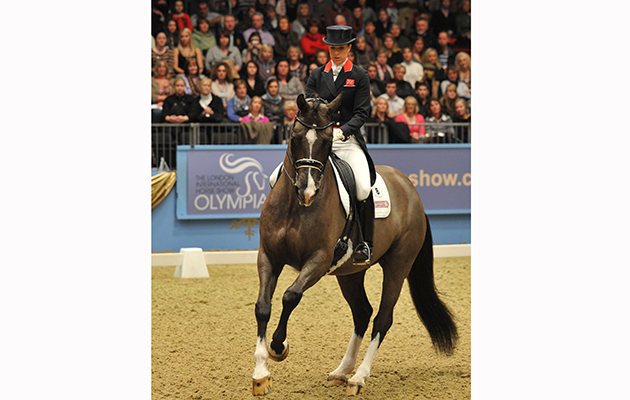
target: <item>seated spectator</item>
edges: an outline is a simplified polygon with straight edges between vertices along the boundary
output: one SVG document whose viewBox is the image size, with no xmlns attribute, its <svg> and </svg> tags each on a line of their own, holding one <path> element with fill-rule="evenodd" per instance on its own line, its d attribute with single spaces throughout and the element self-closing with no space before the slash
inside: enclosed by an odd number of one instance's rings
<svg viewBox="0 0 630 400">
<path fill-rule="evenodd" d="M 339 15 L 343 16 L 347 22 L 351 20 L 352 16 L 352 12 L 345 4 L 347 0 L 333 0 L 332 5 L 325 10 L 323 19 L 325 26 L 330 26 L 335 25 L 335 18 Z"/>
<path fill-rule="evenodd" d="M 284 106 L 284 124 L 287 125 L 292 125 L 295 119 L 298 109 L 296 102 L 291 100 L 286 100 Z"/>
<path fill-rule="evenodd" d="M 263 24 L 263 28 L 273 35 L 278 29 L 279 21 L 276 11 L 274 6 L 268 4 L 268 5 L 264 7 L 263 13 L 265 17 Z M 276 43 L 273 45 L 275 48 Z M 275 42 L 275 37 L 274 40 Z"/>
<path fill-rule="evenodd" d="M 430 47 L 435 48 L 437 47 L 437 40 L 434 34 L 430 31 L 429 27 L 429 23 L 427 19 L 423 18 L 419 18 L 416 22 L 416 30 L 409 35 L 411 40 L 415 42 L 418 37 L 422 38 L 425 47 L 428 48 Z"/>
<path fill-rule="evenodd" d="M 251 34 L 255 32 L 259 33 L 262 44 L 266 44 L 270 46 L 275 46 L 275 41 L 272 34 L 263 28 L 264 20 L 264 15 L 260 12 L 255 12 L 252 16 L 251 20 L 252 22 L 252 27 L 244 31 L 243 34 L 245 40 L 248 41 Z"/>
<path fill-rule="evenodd" d="M 234 15 L 228 14 L 224 16 L 223 23 L 224 28 L 223 29 L 229 33 L 230 41 L 229 46 L 236 46 L 241 52 L 247 47 L 247 43 L 244 38 L 241 32 L 236 29 L 236 20 Z"/>
<path fill-rule="evenodd" d="M 167 72 L 167 76 L 174 74 L 173 69 L 174 59 L 173 55 L 173 51 L 167 47 L 167 37 L 165 32 L 159 32 L 156 37 L 156 46 L 151 49 L 151 57 L 152 63 L 151 65 L 153 69 L 157 61 L 162 60 L 166 62 L 168 70 Z"/>
<path fill-rule="evenodd" d="M 320 19 L 324 19 L 324 14 L 327 9 L 332 6 L 332 0 L 307 0 L 312 15 Z"/>
<path fill-rule="evenodd" d="M 420 81 L 416 83 L 415 95 L 419 109 L 419 113 L 425 117 L 425 120 L 429 116 L 430 91 L 429 86 L 425 83 Z"/>
<path fill-rule="evenodd" d="M 373 23 L 378 20 L 377 14 L 376 13 L 373 8 L 366 4 L 366 0 L 358 0 L 357 4 L 361 7 L 362 11 L 362 17 L 365 23 L 369 21 Z"/>
<path fill-rule="evenodd" d="M 200 83 L 200 97 L 193 103 L 191 111 L 191 119 L 193 122 L 206 123 L 218 123 L 222 122 L 224 113 L 223 101 L 218 97 L 213 95 L 211 90 L 212 84 L 211 79 L 204 77 Z M 209 143 L 206 139 L 205 143 Z"/>
<path fill-rule="evenodd" d="M 459 77 L 461 82 L 465 83 L 469 87 L 465 94 L 460 97 L 470 99 L 471 74 L 471 58 L 467 53 L 463 52 L 459 52 L 456 56 L 456 62 L 459 68 Z"/>
<path fill-rule="evenodd" d="M 387 53 L 387 64 L 391 67 L 396 64 L 398 64 L 403 61 L 402 53 L 398 47 L 396 43 L 392 34 L 387 32 L 383 37 L 383 45 L 384 49 Z"/>
<path fill-rule="evenodd" d="M 299 39 L 308 31 L 309 22 L 312 17 L 309 7 L 308 3 L 300 3 L 297 8 L 297 14 L 296 19 L 291 22 L 292 30 L 297 34 Z"/>
<path fill-rule="evenodd" d="M 447 32 L 443 31 L 438 33 L 438 47 L 436 48 L 438 55 L 438 59 L 440 63 L 443 67 L 451 66 L 455 64 L 455 58 L 456 54 L 450 45 L 450 36 Z"/>
<path fill-rule="evenodd" d="M 383 49 L 383 43 L 381 38 L 376 34 L 375 29 L 375 25 L 373 21 L 366 21 L 364 29 L 364 36 L 367 44 L 370 50 L 375 54 L 380 50 Z"/>
<path fill-rule="evenodd" d="M 455 65 L 448 67 L 446 73 L 447 79 L 443 80 L 440 84 L 440 93 L 445 93 L 446 89 L 449 84 L 455 84 L 457 88 L 457 93 L 458 97 L 462 97 L 469 98 L 469 87 L 463 82 L 459 78 L 459 68 Z"/>
<path fill-rule="evenodd" d="M 199 87 L 199 83 L 205 76 L 201 74 L 197 65 L 196 59 L 192 58 L 194 59 L 189 60 L 186 70 L 187 70 L 186 74 L 178 74 L 177 77 L 182 77 L 185 81 L 186 85 L 185 90 L 185 94 L 192 95 L 197 98 L 200 94 Z"/>
<path fill-rule="evenodd" d="M 289 73 L 289 64 L 287 60 L 283 59 L 278 62 L 276 69 L 276 77 L 278 81 L 280 95 L 286 100 L 290 100 L 295 101 L 300 93 L 304 93 L 306 88 L 303 82 L 296 77 L 291 76 Z"/>
<path fill-rule="evenodd" d="M 403 113 L 394 118 L 396 122 L 403 122 L 409 125 L 411 139 L 411 143 L 418 143 L 422 142 L 425 136 L 425 126 L 413 125 L 414 124 L 419 124 L 424 123 L 425 119 L 419 112 L 419 107 L 417 101 L 412 95 L 404 99 Z"/>
<path fill-rule="evenodd" d="M 173 8 L 171 14 L 174 20 L 177 21 L 180 31 L 186 28 L 191 32 L 193 31 L 193 25 L 190 18 L 188 14 L 184 12 L 184 4 L 182 0 L 176 0 L 173 4 Z"/>
<path fill-rule="evenodd" d="M 300 40 L 300 44 L 305 57 L 311 62 L 316 61 L 316 52 L 321 50 L 328 54 L 328 45 L 323 42 L 324 35 L 320 32 L 321 23 L 320 20 L 316 18 L 312 18 L 309 22 L 308 31 L 304 34 Z"/>
<path fill-rule="evenodd" d="M 198 66 L 203 66 L 203 57 L 200 49 L 194 46 L 192 39 L 192 32 L 187 28 L 182 29 L 180 32 L 178 48 L 177 46 L 174 50 L 174 64 L 173 69 L 178 74 L 185 74 L 188 60 L 195 58 Z"/>
<path fill-rule="evenodd" d="M 288 50 L 289 71 L 290 75 L 298 78 L 302 83 L 306 84 L 309 75 L 308 70 L 308 66 L 301 62 L 303 55 L 300 46 L 291 46 Z"/>
<path fill-rule="evenodd" d="M 277 125 L 282 125 L 284 120 L 284 101 L 285 101 L 279 93 L 279 86 L 277 77 L 273 76 L 268 79 L 266 87 L 266 92 L 262 97 L 264 112 L 271 122 L 273 122 Z"/>
<path fill-rule="evenodd" d="M 164 100 L 160 118 L 162 122 L 179 123 L 191 122 L 191 112 L 193 104 L 196 101 L 194 97 L 185 93 L 185 83 L 184 79 L 180 77 L 175 77 L 174 84 L 175 91 Z"/>
<path fill-rule="evenodd" d="M 210 25 L 207 19 L 203 18 L 200 18 L 197 23 L 196 28 L 192 33 L 193 43 L 196 47 L 200 49 L 203 57 L 205 57 L 209 49 L 217 45 L 215 35 L 210 31 Z"/>
<path fill-rule="evenodd" d="M 432 64 L 436 79 L 441 82 L 444 79 L 446 79 L 446 74 L 445 76 L 444 68 L 440 62 L 437 51 L 433 48 L 429 48 L 425 50 L 423 61 L 423 65 L 425 68 L 427 64 Z"/>
<path fill-rule="evenodd" d="M 245 81 L 239 79 L 234 82 L 235 96 L 227 102 L 227 115 L 230 120 L 234 122 L 241 122 L 242 117 L 243 117 L 249 113 L 249 109 L 251 102 L 251 97 L 247 93 L 247 86 Z"/>
<path fill-rule="evenodd" d="M 457 94 L 457 85 L 450 83 L 447 87 L 445 92 L 440 99 L 440 102 L 442 106 L 442 110 L 446 113 L 452 118 L 456 115 L 455 108 L 455 101 L 459 98 Z"/>
<path fill-rule="evenodd" d="M 404 100 L 398 96 L 396 94 L 397 87 L 395 79 L 391 79 L 386 82 L 385 89 L 385 93 L 381 94 L 378 98 L 383 98 L 387 100 L 389 104 L 389 117 L 393 119 L 394 118 L 403 113 Z"/>
<path fill-rule="evenodd" d="M 464 0 L 461 5 L 461 10 L 457 13 L 455 17 L 456 27 L 456 32 L 455 37 L 457 38 L 456 43 L 457 46 L 461 46 L 466 48 L 470 48 L 471 28 L 471 9 L 470 11 L 471 4 L 470 0 Z"/>
<path fill-rule="evenodd" d="M 263 109 L 262 100 L 259 96 L 254 96 L 251 101 L 249 113 L 241 119 L 241 122 L 249 122 L 253 121 L 258 122 L 270 122 L 269 118 L 263 114 Z"/>
<path fill-rule="evenodd" d="M 427 123 L 439 124 L 437 125 L 426 125 L 426 133 L 429 139 L 424 142 L 437 143 L 450 143 L 453 141 L 454 129 L 452 125 L 449 126 L 444 124 L 451 124 L 453 121 L 449 115 L 442 112 L 442 108 L 440 102 L 436 99 L 430 99 L 429 116 L 426 120 Z"/>
<path fill-rule="evenodd" d="M 241 76 L 246 85 L 248 97 L 252 98 L 255 96 L 260 96 L 264 95 L 266 91 L 264 83 L 260 78 L 259 73 L 258 74 L 259 69 L 258 65 L 253 61 L 248 61 L 245 66 L 241 71 Z"/>
<path fill-rule="evenodd" d="M 372 100 L 372 102 L 375 102 L 375 98 L 379 96 L 384 93 L 384 84 L 378 77 L 378 75 L 376 63 L 370 62 L 366 67 L 370 83 L 370 89 Z"/>
<path fill-rule="evenodd" d="M 446 32 L 451 35 L 455 32 L 456 28 L 455 14 L 451 10 L 451 0 L 440 0 L 440 8 L 434 11 L 432 15 L 431 22 L 433 29 L 433 33 Z"/>
<path fill-rule="evenodd" d="M 375 32 L 377 36 L 382 38 L 384 34 L 389 33 L 391 26 L 390 18 L 387 12 L 384 8 L 380 8 L 377 12 L 377 16 L 378 20 L 375 23 Z"/>
<path fill-rule="evenodd" d="M 201 0 L 197 5 L 197 12 L 190 17 L 193 26 L 198 26 L 198 22 L 202 19 L 206 19 L 209 24 L 209 28 L 213 31 L 215 31 L 218 25 L 222 20 L 223 16 L 219 13 L 215 11 L 210 11 L 210 7 L 207 0 Z M 214 4 L 214 5 L 216 9 L 217 4 Z"/>
<path fill-rule="evenodd" d="M 466 100 L 462 98 L 458 98 L 455 102 L 455 115 L 452 120 L 457 123 L 471 123 L 471 117 Z M 459 141 L 463 143 L 470 143 L 470 130 L 469 126 L 460 126 L 455 128 L 457 132 L 456 136 Z"/>
<path fill-rule="evenodd" d="M 390 120 L 389 113 L 389 104 L 387 100 L 383 97 L 377 97 L 374 102 L 374 106 L 371 113 L 371 117 L 368 118 L 368 122 L 377 122 L 375 123 L 385 122 Z"/>
<path fill-rule="evenodd" d="M 212 94 L 222 99 L 223 104 L 225 110 L 227 106 L 227 101 L 235 95 L 232 75 L 231 70 L 225 62 L 221 60 L 221 62 L 216 63 L 212 71 L 211 80 L 212 78 Z"/>
<path fill-rule="evenodd" d="M 392 24 L 390 32 L 395 42 L 397 48 L 402 49 L 405 47 L 410 47 L 412 46 L 412 42 L 405 36 L 401 35 L 401 29 L 399 25 L 394 23 L 395 24 Z"/>
<path fill-rule="evenodd" d="M 417 81 L 421 80 L 424 73 L 422 64 L 414 60 L 412 51 L 410 47 L 406 47 L 402 49 L 403 58 L 403 62 L 400 63 L 405 67 L 405 74 L 403 78 L 406 81 L 414 88 Z"/>
<path fill-rule="evenodd" d="M 249 40 L 246 48 L 242 50 L 242 58 L 244 64 L 250 61 L 258 61 L 260 56 L 262 45 L 260 40 L 260 36 L 256 31 L 250 35 Z"/>
<path fill-rule="evenodd" d="M 158 60 L 153 69 L 153 73 L 151 89 L 152 103 L 153 106 L 152 121 L 157 122 L 160 120 L 161 109 L 162 109 L 164 100 L 175 91 L 174 90 L 173 83 L 167 76 L 168 67 L 165 60 Z"/>
<path fill-rule="evenodd" d="M 406 67 L 401 64 L 395 64 L 393 67 L 394 74 L 394 78 L 397 86 L 396 95 L 404 99 L 410 96 L 414 96 L 414 87 L 408 82 L 404 80 L 404 76 L 406 71 Z"/>
<path fill-rule="evenodd" d="M 356 61 L 356 65 L 360 66 L 364 69 L 371 62 L 377 61 L 375 56 L 374 52 L 369 49 L 366 41 L 364 36 L 357 36 L 353 49 L 355 53 Z"/>
<path fill-rule="evenodd" d="M 166 22 L 166 31 L 165 31 L 167 38 L 167 47 L 173 51 L 178 46 L 179 42 L 179 35 L 180 33 L 177 21 L 171 18 Z"/>
<path fill-rule="evenodd" d="M 385 82 L 393 78 L 394 74 L 392 69 L 387 63 L 387 51 L 384 49 L 382 49 L 377 52 L 376 61 L 377 70 L 378 74 L 378 78 L 383 82 Z"/>
<path fill-rule="evenodd" d="M 230 39 L 230 35 L 228 31 L 222 30 L 218 35 L 218 45 L 210 48 L 205 58 L 205 62 L 206 70 L 210 71 L 217 62 L 228 59 L 233 62 L 235 71 L 236 73 L 240 72 L 241 66 L 243 64 L 240 50 L 235 46 L 229 46 Z"/>
<path fill-rule="evenodd" d="M 275 75 L 276 69 L 276 62 L 273 57 L 274 54 L 272 46 L 264 44 L 261 47 L 260 55 L 258 60 L 254 62 L 258 65 L 259 69 L 259 76 L 263 82 L 266 82 L 268 78 Z"/>
<path fill-rule="evenodd" d="M 352 9 L 352 17 L 349 22 L 349 26 L 351 26 L 353 30 L 353 33 L 355 37 L 363 35 L 364 31 L 364 21 L 362 15 L 363 9 L 358 5 Z"/>
<path fill-rule="evenodd" d="M 291 46 L 300 46 L 300 40 L 297 34 L 290 29 L 290 22 L 288 16 L 281 16 L 278 20 L 278 27 L 277 31 L 273 33 L 274 41 L 275 39 L 274 53 L 276 60 L 283 58 L 288 58 L 288 51 Z"/>
<path fill-rule="evenodd" d="M 425 49 L 424 42 L 423 38 L 419 37 L 414 41 L 412 49 L 412 53 L 413 59 L 417 62 L 422 64 L 423 62 L 424 53 Z"/>
<path fill-rule="evenodd" d="M 313 71 L 314 70 L 320 66 L 318 64 L 313 62 L 314 63 L 309 64 L 308 69 L 309 67 L 309 76 Z"/>
<path fill-rule="evenodd" d="M 330 56 L 328 51 L 322 50 L 320 49 L 316 51 L 315 58 L 314 62 L 319 66 L 322 66 L 327 64 L 330 59 Z"/>
</svg>

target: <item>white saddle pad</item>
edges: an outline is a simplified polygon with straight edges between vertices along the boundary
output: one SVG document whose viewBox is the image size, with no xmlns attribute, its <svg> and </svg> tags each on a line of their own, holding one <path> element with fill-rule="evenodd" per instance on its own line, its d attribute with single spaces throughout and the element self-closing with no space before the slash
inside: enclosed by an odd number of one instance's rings
<svg viewBox="0 0 630 400">
<path fill-rule="evenodd" d="M 375 218 L 386 218 L 391 213 L 391 204 L 388 189 L 385 182 L 381 176 L 377 173 L 376 181 L 372 189 L 375 211 Z M 339 194 L 347 216 L 350 211 L 350 197 L 342 182 L 339 174 L 333 163 L 329 162 L 333 167 L 337 181 L 337 185 L 339 189 Z"/>
</svg>

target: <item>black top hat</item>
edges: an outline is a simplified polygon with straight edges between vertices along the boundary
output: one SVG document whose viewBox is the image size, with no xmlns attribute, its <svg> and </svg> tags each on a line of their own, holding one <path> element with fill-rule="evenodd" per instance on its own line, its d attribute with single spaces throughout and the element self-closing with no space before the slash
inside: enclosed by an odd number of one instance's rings
<svg viewBox="0 0 630 400">
<path fill-rule="evenodd" d="M 336 25 L 334 26 L 328 26 L 326 29 L 326 37 L 323 38 L 323 42 L 329 45 L 336 46 L 340 46 L 351 43 L 356 40 L 353 36 L 353 29 L 349 26 L 342 26 Z"/>
</svg>

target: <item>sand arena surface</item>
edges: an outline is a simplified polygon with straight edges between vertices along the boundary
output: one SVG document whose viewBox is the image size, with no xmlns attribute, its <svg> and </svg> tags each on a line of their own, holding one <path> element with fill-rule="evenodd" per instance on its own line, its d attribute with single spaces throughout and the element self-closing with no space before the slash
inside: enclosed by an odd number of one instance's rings
<svg viewBox="0 0 630 400">
<path fill-rule="evenodd" d="M 253 397 L 251 393 L 252 375 L 255 366 L 256 324 L 254 309 L 258 291 L 258 278 L 255 264 L 208 266 L 210 279 L 173 279 L 175 267 L 152 267 L 152 399 L 339 399 L 346 398 L 344 387 L 327 387 L 324 382 L 328 374 L 338 366 L 346 350 L 353 328 L 351 313 L 334 277 L 327 276 L 307 291 L 291 316 L 288 326 L 289 357 L 280 363 L 269 360 L 267 365 L 274 380 L 273 392 L 264 397 Z M 454 313 L 461 338 L 452 357 L 438 356 L 431 345 L 429 335 L 417 316 L 406 282 L 394 311 L 394 322 L 374 360 L 362 399 L 450 399 L 459 400 L 471 398 L 471 257 L 435 259 L 435 281 L 443 300 Z M 272 314 L 267 333 L 269 339 L 277 325 L 281 310 L 281 296 L 298 275 L 293 269 L 286 267 L 279 279 L 272 303 Z M 377 265 L 368 270 L 366 277 L 366 290 L 376 316 L 380 300 L 382 269 Z M 358 367 L 368 346 L 372 328 L 370 324 L 359 353 Z"/>
</svg>

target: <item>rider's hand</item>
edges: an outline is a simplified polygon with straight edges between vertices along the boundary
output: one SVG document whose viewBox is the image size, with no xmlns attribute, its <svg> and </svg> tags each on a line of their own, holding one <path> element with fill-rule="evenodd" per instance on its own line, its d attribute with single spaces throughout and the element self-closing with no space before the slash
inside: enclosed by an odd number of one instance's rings
<svg viewBox="0 0 630 400">
<path fill-rule="evenodd" d="M 342 131 L 340 128 L 334 127 L 333 130 L 333 142 L 339 141 L 340 140 L 344 140 L 344 136 Z"/>
</svg>

